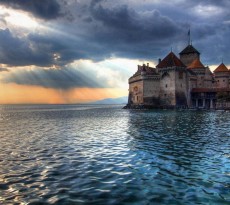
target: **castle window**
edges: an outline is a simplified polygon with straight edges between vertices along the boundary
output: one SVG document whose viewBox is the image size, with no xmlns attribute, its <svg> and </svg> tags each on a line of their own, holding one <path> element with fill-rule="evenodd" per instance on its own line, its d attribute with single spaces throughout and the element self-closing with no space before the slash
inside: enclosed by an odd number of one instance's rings
<svg viewBox="0 0 230 205">
<path fill-rule="evenodd" d="M 179 73 L 179 79 L 183 79 L 183 72 L 181 70 Z"/>
<path fill-rule="evenodd" d="M 168 72 L 164 72 L 162 75 L 162 79 L 165 77 L 170 77 L 170 76 Z"/>
<path fill-rule="evenodd" d="M 225 80 L 222 81 L 225 82 Z"/>
<path fill-rule="evenodd" d="M 167 88 L 168 87 L 166 83 L 165 87 Z"/>
<path fill-rule="evenodd" d="M 181 86 L 182 88 L 182 83 Z"/>
<path fill-rule="evenodd" d="M 136 96 L 137 102 L 138 100 L 138 96 Z"/>
<path fill-rule="evenodd" d="M 168 94 L 164 94 L 165 98 L 167 95 Z"/>
<path fill-rule="evenodd" d="M 135 93 L 136 92 L 138 91 L 138 87 L 136 85 L 134 88 Z"/>
</svg>

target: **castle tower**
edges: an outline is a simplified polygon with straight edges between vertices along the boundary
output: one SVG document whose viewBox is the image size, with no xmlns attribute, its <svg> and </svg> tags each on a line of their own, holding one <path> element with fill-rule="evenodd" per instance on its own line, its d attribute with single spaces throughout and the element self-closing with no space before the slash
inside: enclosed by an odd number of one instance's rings
<svg viewBox="0 0 230 205">
<path fill-rule="evenodd" d="M 196 59 L 200 59 L 200 54 L 193 46 L 189 44 L 186 48 L 179 53 L 180 55 L 180 59 L 183 63 L 184 65 L 188 66 Z"/>
<path fill-rule="evenodd" d="M 156 69 L 151 67 L 150 67 L 148 63 L 147 65 L 143 64 L 143 66 L 139 65 L 138 64 L 138 69 L 136 73 L 131 77 L 129 79 L 129 97 L 128 104 L 131 105 L 151 105 L 158 106 L 159 104 L 159 82 L 160 80 L 159 75 L 156 71 Z"/>
<path fill-rule="evenodd" d="M 213 79 L 212 74 L 209 68 L 204 66 L 200 60 L 199 58 L 198 58 L 194 60 L 187 68 L 192 70 L 195 74 L 196 72 L 197 80 L 197 88 L 212 87 L 212 85 Z"/>
<path fill-rule="evenodd" d="M 216 82 L 216 87 L 219 88 L 228 88 L 230 87 L 229 84 L 230 72 L 227 67 L 226 67 L 224 63 L 221 63 L 214 71 Z"/>
<path fill-rule="evenodd" d="M 160 96 L 159 94 L 160 100 L 162 105 L 175 107 L 176 106 L 187 106 L 187 84 L 186 80 L 187 76 L 186 71 L 186 67 L 176 55 L 172 52 L 170 52 L 157 66 L 158 71 L 161 77 L 160 84 Z"/>
</svg>

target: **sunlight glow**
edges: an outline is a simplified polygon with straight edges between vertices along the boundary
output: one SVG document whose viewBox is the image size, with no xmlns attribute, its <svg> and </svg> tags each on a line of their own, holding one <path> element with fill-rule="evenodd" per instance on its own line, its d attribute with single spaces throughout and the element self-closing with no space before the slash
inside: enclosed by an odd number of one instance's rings
<svg viewBox="0 0 230 205">
<path fill-rule="evenodd" d="M 123 96 L 127 96 L 128 94 L 127 90 L 116 88 L 76 88 L 69 90 L 64 90 L 48 88 L 45 88 L 37 86 L 32 86 L 12 84 L 0 84 L 1 89 L 0 90 L 0 104 L 15 104 L 28 103 L 35 104 L 39 103 L 52 104 L 78 103 L 84 103 L 91 102 L 104 99 L 105 98 L 114 98 Z"/>
<path fill-rule="evenodd" d="M 206 5 L 198 5 L 194 8 L 196 9 L 193 9 L 196 14 L 202 17 L 207 18 L 222 14 L 223 12 L 221 8 L 216 6 Z"/>
<path fill-rule="evenodd" d="M 140 60 L 133 60 L 122 58 L 112 58 L 97 62 L 94 62 L 90 60 L 78 60 L 73 62 L 66 66 L 71 68 L 76 69 L 83 74 L 88 73 L 92 74 L 98 79 L 96 80 L 100 80 L 104 79 L 101 82 L 112 87 L 117 88 L 128 89 L 128 78 L 132 75 L 137 71 L 137 65 L 142 65 L 143 63 L 147 63 Z M 149 62 L 151 67 L 155 67 L 155 63 L 153 62 Z"/>
<path fill-rule="evenodd" d="M 7 9 L 9 14 L 10 15 L 6 17 L 6 21 L 11 24 L 16 26 L 23 27 L 27 28 L 32 29 L 36 28 L 38 25 L 38 24 L 32 17 L 28 16 L 25 12 L 21 12 L 13 10 Z"/>
</svg>

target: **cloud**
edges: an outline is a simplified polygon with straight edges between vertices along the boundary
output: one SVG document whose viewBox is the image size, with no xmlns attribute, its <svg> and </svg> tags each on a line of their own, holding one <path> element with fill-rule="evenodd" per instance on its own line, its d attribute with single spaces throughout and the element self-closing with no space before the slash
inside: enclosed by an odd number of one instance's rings
<svg viewBox="0 0 230 205">
<path fill-rule="evenodd" d="M 40 86 L 48 88 L 64 89 L 68 89 L 78 87 L 102 88 L 105 85 L 102 85 L 98 82 L 93 79 L 93 77 L 90 77 L 86 74 L 75 69 L 67 69 L 69 68 L 61 69 L 42 69 L 38 68 L 40 69 L 26 70 L 19 71 L 11 75 L 9 75 L 3 79 L 4 84 L 5 83 L 15 83 L 21 85 L 29 85 Z"/>
<path fill-rule="evenodd" d="M 194 10 L 198 8 L 203 9 L 205 3 L 197 1 L 192 1 L 178 0 L 173 4 L 168 1 L 153 1 L 147 0 L 141 4 L 136 1 L 128 0 L 114 2 L 103 0 L 96 0 L 74 1 L 70 0 L 65 2 L 65 7 L 73 18 L 70 22 L 67 19 L 59 18 L 54 21 L 45 21 L 42 26 L 47 30 L 38 30 L 25 34 L 17 35 L 19 31 L 12 28 L 0 30 L 0 62 L 12 66 L 35 65 L 41 67 L 50 67 L 54 65 L 58 67 L 62 67 L 76 60 L 83 59 L 89 59 L 95 62 L 114 57 L 149 60 L 155 60 L 163 57 L 169 52 L 172 46 L 175 53 L 179 53 L 187 44 L 187 33 L 190 24 L 193 43 L 201 52 L 204 58 L 213 62 L 217 59 L 221 52 L 225 60 L 229 54 L 229 41 L 223 42 L 230 30 L 229 24 L 225 23 L 229 21 L 228 13 L 213 15 L 207 11 L 205 19 Z M 40 11 L 45 5 L 44 1 L 41 8 L 35 3 L 39 1 L 28 1 L 33 3 L 26 4 L 27 1 L 0 1 L 0 2 L 13 8 L 26 10 L 35 13 L 31 4 Z M 224 10 L 229 1 L 222 0 L 218 6 L 215 2 L 206 0 L 207 5 L 219 8 Z M 57 18 L 63 10 L 61 1 L 53 0 L 48 4 L 58 4 L 60 8 L 55 11 Z M 210 46 L 215 50 L 210 53 Z M 41 18 L 51 19 L 45 16 Z"/>
<path fill-rule="evenodd" d="M 39 18 L 50 20 L 51 19 L 55 19 L 61 15 L 61 7 L 59 3 L 55 0 L 0 0 L 0 4 L 4 5 L 11 8 L 23 10 L 31 13 L 35 16 Z"/>
<path fill-rule="evenodd" d="M 4 26 L 3 27 L 7 25 L 7 23 L 5 19 L 8 15 L 7 13 L 4 13 L 0 14 L 0 26 Z"/>
<path fill-rule="evenodd" d="M 9 29 L 0 29 L 0 61 L 2 64 L 6 64 L 12 66 L 34 65 L 47 66 L 53 65 L 54 63 L 54 59 L 52 55 L 52 53 L 47 53 L 45 52 L 49 46 L 47 45 L 42 44 L 38 44 L 35 46 L 32 45 L 30 41 L 29 42 L 27 38 L 22 38 L 15 36 L 14 37 Z"/>
<path fill-rule="evenodd" d="M 151 59 L 156 59 L 167 54 L 172 46 L 175 53 L 179 53 L 187 44 L 187 32 L 190 25 L 191 29 L 193 44 L 202 52 L 203 58 L 211 63 L 215 63 L 221 54 L 226 60 L 230 54 L 228 49 L 230 45 L 229 41 L 223 43 L 223 40 L 230 31 L 230 27 L 224 24 L 224 19 L 228 18 L 229 11 L 224 12 L 229 2 L 224 0 L 217 4 L 216 1 L 206 1 L 207 5 L 196 0 L 196 4 L 189 1 L 181 0 L 174 5 L 167 1 L 163 1 L 163 6 L 157 1 L 151 5 L 149 2 L 149 8 L 143 7 L 140 4 L 141 10 L 131 8 L 132 5 L 107 5 L 100 2 L 89 10 L 94 21 L 94 40 L 105 46 L 105 50 L 110 49 L 110 52 L 119 57 L 123 56 L 131 58 Z M 198 5 L 201 5 L 199 9 L 207 7 L 205 11 L 214 10 L 217 12 L 205 12 L 206 21 L 201 21 L 203 16 L 198 14 L 193 10 L 196 10 Z M 186 8 L 186 5 L 190 5 L 191 6 Z M 213 49 L 215 52 L 209 52 Z M 219 12 L 223 10 L 223 14 Z"/>
<path fill-rule="evenodd" d="M 113 34 L 113 40 L 115 40 L 115 35 L 120 40 L 127 42 L 141 42 L 154 41 L 162 39 L 166 40 L 168 38 L 173 38 L 177 33 L 181 31 L 180 26 L 176 24 L 168 18 L 166 16 L 162 16 L 160 12 L 156 10 L 146 13 L 139 13 L 132 9 L 131 9 L 126 5 L 120 6 L 113 8 L 105 8 L 100 5 L 91 9 L 91 13 L 93 18 L 103 24 L 103 29 L 105 30 L 105 34 Z"/>
<path fill-rule="evenodd" d="M 10 71 L 6 68 L 1 68 L 0 66 L 0 72 L 7 72 Z"/>
<path fill-rule="evenodd" d="M 92 88 L 120 88 L 127 89 L 127 81 L 128 77 L 132 74 L 132 68 L 141 62 L 136 61 L 132 61 L 128 59 L 110 59 L 105 61 L 96 63 L 88 60 L 82 60 L 76 61 L 66 66 L 61 69 L 51 68 L 47 69 L 35 67 L 33 68 L 19 68 L 16 70 L 11 70 L 12 72 L 7 73 L 2 79 L 2 83 L 13 83 L 21 85 L 28 85 L 39 86 L 49 88 L 61 89 L 65 90 L 75 88 L 83 88 L 87 87 Z M 126 63 L 126 68 L 122 67 Z"/>
<path fill-rule="evenodd" d="M 150 59 L 162 55 L 165 51 L 166 46 L 171 47 L 172 42 L 180 41 L 179 37 L 181 33 L 186 33 L 186 32 L 181 23 L 177 24 L 167 17 L 163 15 L 156 9 L 146 12 L 138 12 L 126 5 L 121 5 L 110 7 L 105 7 L 98 3 L 96 6 L 90 8 L 90 14 L 93 21 L 90 28 L 87 28 L 89 32 L 94 35 L 89 36 L 89 41 L 96 42 L 104 49 L 104 54 L 110 54 L 110 56 L 134 58 L 145 59 Z"/>
<path fill-rule="evenodd" d="M 221 7 L 225 7 L 225 6 L 229 5 L 230 1 L 229 3 L 229 0 L 217 0 L 219 1 L 213 0 L 201 0 L 203 1 L 197 0 L 192 1 L 184 0 L 181 2 L 180 3 L 182 4 L 191 6 L 204 5 L 216 5 Z"/>
<path fill-rule="evenodd" d="M 75 60 L 84 59 L 92 59 L 96 61 L 101 60 L 105 58 L 110 56 L 110 52 L 102 46 L 101 46 L 96 42 L 91 41 L 85 37 L 76 37 L 72 35 L 67 35 L 63 32 L 51 32 L 47 34 L 36 33 L 32 33 L 25 37 L 16 36 L 8 29 L 0 29 L 0 62 L 7 65 L 12 66 L 22 66 L 35 65 L 41 67 L 49 67 L 54 65 L 61 67 L 70 63 Z"/>
</svg>

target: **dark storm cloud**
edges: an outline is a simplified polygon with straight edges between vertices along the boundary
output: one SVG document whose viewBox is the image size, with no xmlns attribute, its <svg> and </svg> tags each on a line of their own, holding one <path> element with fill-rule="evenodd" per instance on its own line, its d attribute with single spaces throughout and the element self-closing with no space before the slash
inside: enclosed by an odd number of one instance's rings
<svg viewBox="0 0 230 205">
<path fill-rule="evenodd" d="M 49 48 L 49 45 L 45 44 L 36 44 L 36 47 L 32 47 L 29 40 L 28 39 L 24 39 L 17 37 L 13 36 L 9 29 L 5 29 L 5 30 L 0 29 L 0 63 L 3 64 L 7 64 L 12 66 L 16 66 L 35 65 L 46 66 L 53 65 L 53 57 L 50 53 L 46 53 L 47 48 Z"/>
<path fill-rule="evenodd" d="M 92 8 L 96 5 L 106 0 L 91 0 L 91 4 L 90 2 L 91 9 Z"/>
<path fill-rule="evenodd" d="M 126 42 L 128 41 L 134 42 L 138 42 L 158 40 L 162 39 L 173 38 L 177 33 L 181 31 L 181 28 L 168 18 L 161 15 L 159 11 L 155 10 L 146 14 L 140 14 L 125 5 L 117 7 L 111 9 L 102 7 L 100 4 L 98 7 L 91 8 L 91 13 L 94 19 L 102 23 L 106 32 L 105 34 L 113 34 L 114 35 L 112 40 L 116 40 L 115 36 Z"/>
<path fill-rule="evenodd" d="M 161 54 L 167 44 L 170 49 L 171 44 L 178 38 L 178 34 L 183 33 L 183 27 L 179 24 L 177 24 L 167 17 L 162 15 L 159 11 L 155 10 L 148 12 L 137 12 L 126 5 L 111 7 L 113 8 L 103 7 L 100 3 L 95 6 L 90 8 L 90 13 L 94 21 L 92 26 L 92 30 L 93 34 L 90 39 L 104 47 L 105 52 L 114 54 L 119 57 L 140 58 L 153 58 L 153 56 Z M 154 53 L 153 51 L 158 51 Z"/>
<path fill-rule="evenodd" d="M 98 44 L 89 40 L 86 36 L 84 37 L 77 37 L 70 35 L 61 34 L 59 35 L 53 34 L 49 36 L 44 35 L 32 34 L 28 37 L 28 39 L 39 51 L 50 55 L 50 61 L 51 63 L 52 61 L 53 65 L 63 66 L 74 61 L 74 60 L 87 59 L 92 59 L 96 61 L 101 60 L 109 56 L 107 52 L 109 50 L 104 50 L 104 47 L 99 46 Z M 56 60 L 53 60 L 53 54 L 54 54 L 56 53 L 61 57 Z M 43 45 L 42 48 L 38 48 L 38 45 Z M 43 66 L 39 64 L 35 64 L 41 66 Z"/>
<path fill-rule="evenodd" d="M 76 32 L 74 31 L 70 31 L 70 28 L 64 25 L 57 28 L 57 30 L 62 30 L 67 32 L 53 33 L 52 32 L 45 35 L 37 33 L 31 33 L 26 38 L 14 36 L 9 29 L 0 30 L 0 62 L 12 66 L 34 65 L 41 66 L 49 66 L 54 65 L 63 66 L 75 60 L 82 59 L 91 59 L 97 61 L 99 61 L 114 55 L 118 57 L 141 58 L 153 58 L 153 51 L 155 51 L 155 56 L 162 52 L 162 49 L 157 49 L 155 48 L 167 44 L 169 45 L 177 36 L 178 32 L 181 32 L 182 28 L 166 17 L 162 16 L 158 11 L 154 11 L 146 15 L 139 14 L 126 6 L 121 6 L 111 9 L 102 7 L 99 3 L 99 6 L 94 7 L 90 7 L 90 11 L 88 14 L 88 22 L 87 27 L 83 24 L 77 29 L 83 32 L 84 35 L 80 35 L 68 32 Z M 58 59 L 53 58 L 56 54 L 60 55 Z M 84 23 L 86 19 L 83 19 Z"/>
<path fill-rule="evenodd" d="M 228 5 L 229 5 L 230 1 L 229 3 L 229 0 L 217 0 L 219 1 L 215 0 L 196 0 L 190 1 L 184 0 L 184 5 L 195 6 L 200 5 L 198 4 L 207 5 L 205 6 L 210 5 L 214 5 L 222 7 Z"/>
<path fill-rule="evenodd" d="M 11 8 L 27 11 L 33 14 L 34 16 L 45 19 L 54 19 L 60 16 L 61 14 L 61 7 L 59 3 L 55 0 L 0 0 L 0 4 L 4 5 L 8 7 L 13 7 Z"/>
<path fill-rule="evenodd" d="M 68 0 L 65 4 L 72 20 L 60 19 L 56 21 L 52 21 L 51 31 L 45 32 L 31 33 L 25 37 L 19 37 L 13 33 L 8 29 L 4 30 L 0 30 L 0 63 L 15 66 L 31 65 L 44 66 L 48 67 L 54 65 L 62 67 L 75 60 L 84 59 L 90 59 L 95 61 L 99 61 L 111 57 L 118 57 L 138 59 L 153 60 L 164 57 L 169 52 L 172 46 L 175 53 L 179 53 L 186 45 L 188 41 L 188 30 L 190 24 L 193 43 L 206 59 L 212 62 L 221 55 L 228 60 L 230 43 L 226 40 L 230 31 L 227 7 L 230 1 L 222 0 L 218 4 L 213 0 L 200 1 L 196 0 L 192 1 L 177 1 L 181 3 L 170 4 L 164 1 L 164 4 L 156 3 L 149 3 L 148 8 L 144 7 L 145 3 L 141 4 L 137 7 L 132 6 L 132 2 L 128 5 L 102 0 L 84 1 L 74 1 Z M 45 19 L 50 19 L 58 17 L 62 9 L 60 2 L 52 0 L 34 1 L 0 0 L 0 3 L 19 9 L 29 11 L 35 15 Z M 203 19 L 198 15 L 203 15 L 203 13 L 195 13 L 195 9 L 197 5 L 202 5 L 205 9 L 205 4 L 217 6 L 225 11 L 227 11 L 217 17 L 206 12 L 209 16 Z M 47 14 L 52 5 L 55 6 L 51 13 Z M 214 49 L 210 54 L 210 47 Z M 54 55 L 60 56 L 56 60 Z M 209 53 L 209 57 L 205 56 Z"/>
<path fill-rule="evenodd" d="M 6 76 L 3 80 L 4 83 L 15 83 L 21 85 L 28 85 L 41 86 L 46 88 L 65 89 L 69 89 L 77 87 L 81 87 L 100 88 L 107 86 L 108 87 L 105 82 L 101 83 L 101 79 L 93 79 L 94 76 L 90 77 L 89 73 L 80 72 L 79 70 L 70 68 L 58 69 L 43 69 L 37 68 L 37 69 L 26 71 L 28 70 L 22 70 L 10 75 Z"/>
<path fill-rule="evenodd" d="M 19 37 L 13 35 L 9 29 L 1 30 L 0 28 L 0 64 L 6 64 L 10 66 L 21 66 L 36 65 L 42 67 L 47 67 L 52 65 L 63 66 L 75 60 L 84 59 L 88 59 L 101 60 L 105 58 L 111 56 L 106 52 L 110 52 L 109 51 L 98 45 L 93 42 L 88 42 L 88 40 L 83 38 L 76 38 L 71 36 L 60 34 L 52 33 L 54 34 L 46 35 L 36 34 L 36 33 L 28 35 L 27 38 Z"/>
<path fill-rule="evenodd" d="M 220 28 L 216 31 L 215 35 L 207 36 L 209 35 L 205 34 L 205 31 L 200 34 L 205 36 L 207 37 L 200 40 L 196 40 L 195 46 L 198 48 L 201 53 L 201 56 L 205 65 L 220 64 L 223 58 L 225 65 L 230 64 L 230 57 L 229 59 L 230 53 L 229 51 L 230 43 L 228 39 L 230 35 L 230 26 L 225 26 L 225 28 Z M 197 39 L 198 37 L 196 33 Z"/>
<path fill-rule="evenodd" d="M 219 63 L 220 55 L 224 58 L 226 63 L 230 63 L 230 53 L 229 49 L 230 45 L 230 41 L 227 40 L 230 33 L 230 10 L 229 12 L 230 1 L 225 0 L 217 1 L 206 0 L 208 1 L 186 1 L 174 5 L 164 4 L 164 8 L 160 4 L 155 7 L 147 8 L 138 12 L 126 5 L 106 6 L 99 2 L 99 3 L 90 8 L 91 15 L 94 21 L 94 35 L 95 41 L 99 42 L 107 48 L 117 56 L 131 58 L 156 59 L 160 57 L 164 57 L 170 50 L 171 45 L 175 53 L 179 53 L 187 45 L 188 39 L 188 29 L 190 27 L 193 44 L 201 53 L 205 64 L 212 64 Z"/>
<path fill-rule="evenodd" d="M 193 42 L 198 45 L 205 41 L 209 46 L 205 47 L 201 46 L 201 51 L 205 53 L 209 50 L 210 44 L 216 44 L 223 33 L 221 30 L 229 30 L 229 28 L 222 24 L 222 18 L 226 15 L 226 11 L 218 17 L 211 15 L 203 21 L 199 15 L 193 11 L 198 5 L 202 4 L 206 10 L 211 8 L 205 8 L 205 3 L 219 7 L 224 10 L 226 5 L 230 2 L 222 0 L 219 5 L 214 1 L 201 1 L 194 3 L 190 3 L 193 1 L 184 1 L 184 3 L 172 5 L 168 4 L 168 7 L 164 2 L 164 7 L 159 5 L 153 6 L 144 10 L 137 11 L 126 5 L 109 4 L 109 6 L 103 3 L 108 1 L 98 0 L 100 1 L 92 1 L 87 15 L 91 15 L 90 26 L 87 26 L 88 33 L 93 34 L 87 37 L 84 41 L 97 43 L 104 51 L 100 52 L 102 60 L 104 56 L 103 53 L 108 55 L 113 55 L 120 57 L 146 59 L 155 59 L 165 56 L 172 46 L 174 48 L 174 52 L 179 53 L 186 45 L 188 41 L 188 30 L 190 25 Z M 221 52 L 226 56 L 230 53 L 226 44 Z M 215 39 L 214 42 L 210 42 L 209 39 Z M 94 59 L 94 54 L 92 53 L 91 58 Z M 187 5 L 188 9 L 182 9 Z M 204 13 L 199 14 L 204 16 Z M 211 61 L 213 62 L 215 58 Z"/>
</svg>

